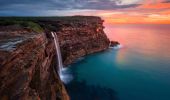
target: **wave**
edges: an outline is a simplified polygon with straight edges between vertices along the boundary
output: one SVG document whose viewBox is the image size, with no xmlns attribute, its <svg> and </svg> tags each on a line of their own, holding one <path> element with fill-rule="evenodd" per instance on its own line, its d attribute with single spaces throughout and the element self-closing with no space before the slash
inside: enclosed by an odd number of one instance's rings
<svg viewBox="0 0 170 100">
<path fill-rule="evenodd" d="M 120 49 L 124 46 L 120 44 L 118 45 L 117 45 L 113 47 L 109 47 L 109 48 L 114 49 Z"/>
</svg>

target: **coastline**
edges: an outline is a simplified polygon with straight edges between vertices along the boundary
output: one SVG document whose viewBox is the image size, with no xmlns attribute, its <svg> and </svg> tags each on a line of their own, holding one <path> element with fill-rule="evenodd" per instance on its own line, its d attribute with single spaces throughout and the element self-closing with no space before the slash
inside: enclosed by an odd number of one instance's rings
<svg viewBox="0 0 170 100">
<path fill-rule="evenodd" d="M 54 41 L 51 35 L 50 31 L 55 31 L 58 36 L 60 46 L 61 50 L 62 60 L 63 58 L 64 66 L 70 64 L 77 59 L 83 56 L 93 53 L 102 51 L 108 49 L 110 41 L 107 37 L 103 30 L 103 22 L 104 22 L 101 18 L 97 17 L 83 16 L 76 16 L 72 17 L 64 17 L 51 19 L 47 18 L 43 19 L 30 20 L 29 22 L 25 21 L 20 21 L 24 19 L 19 19 L 17 23 L 20 26 L 11 24 L 3 26 L 3 19 L 0 19 L 2 21 L 0 24 L 0 36 L 1 34 L 0 43 L 0 54 L 2 55 L 0 58 L 1 63 L 0 72 L 0 98 L 17 99 L 31 98 L 34 99 L 38 98 L 41 99 L 47 98 L 51 100 L 55 100 L 55 98 L 62 100 L 69 100 L 68 95 L 58 75 L 54 72 L 54 68 L 57 64 Z M 23 41 L 19 42 L 16 41 L 16 44 L 10 44 L 14 42 L 17 37 Z M 6 47 L 4 44 L 8 44 Z M 26 25 L 26 27 L 21 25 Z M 20 89 L 20 91 L 16 90 Z"/>
</svg>

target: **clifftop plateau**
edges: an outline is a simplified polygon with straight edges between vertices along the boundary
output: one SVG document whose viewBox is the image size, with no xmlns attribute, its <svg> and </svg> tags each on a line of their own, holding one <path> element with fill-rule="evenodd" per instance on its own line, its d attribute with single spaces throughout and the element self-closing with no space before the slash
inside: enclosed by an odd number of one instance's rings
<svg viewBox="0 0 170 100">
<path fill-rule="evenodd" d="M 71 63 L 80 57 L 91 53 L 98 52 L 104 50 L 108 48 L 110 42 L 103 30 L 103 21 L 100 17 L 84 16 L 76 16 L 72 17 L 36 17 L 22 18 L 18 17 L 0 18 L 0 99 L 3 100 L 64 100 L 69 100 L 69 97 L 58 75 L 57 70 L 57 61 L 55 49 L 54 41 L 51 35 L 51 31 L 56 32 L 58 37 L 61 50 L 61 53 L 64 64 L 67 65 Z"/>
</svg>

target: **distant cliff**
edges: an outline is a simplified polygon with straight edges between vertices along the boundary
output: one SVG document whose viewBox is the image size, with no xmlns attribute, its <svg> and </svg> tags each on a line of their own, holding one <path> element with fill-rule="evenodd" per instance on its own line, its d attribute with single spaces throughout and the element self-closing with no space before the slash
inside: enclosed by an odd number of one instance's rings
<svg viewBox="0 0 170 100">
<path fill-rule="evenodd" d="M 85 55 L 92 53 L 101 51 L 107 49 L 109 45 L 109 41 L 110 42 L 103 30 L 104 26 L 103 25 L 104 20 L 103 20 L 99 17 L 91 17 L 75 16 L 77 17 L 64 18 L 60 18 L 50 22 L 49 20 L 47 21 L 40 21 L 40 23 L 43 27 L 56 32 L 58 36 L 61 48 L 63 60 L 66 65 L 71 63 L 78 58 Z"/>
<path fill-rule="evenodd" d="M 68 95 L 56 71 L 58 69 L 55 69 L 57 64 L 56 54 L 53 39 L 50 33 L 52 31 L 56 32 L 58 36 L 61 49 L 62 55 L 63 60 L 66 65 L 71 63 L 78 58 L 87 54 L 101 51 L 107 49 L 109 45 L 109 40 L 105 34 L 103 30 L 103 20 L 98 17 L 77 16 L 73 17 L 67 17 L 45 18 L 27 18 L 27 20 L 24 18 L 14 18 L 18 21 L 1 21 L 0 26 L 0 99 L 5 100 L 40 100 L 38 99 L 45 100 L 69 100 Z M 7 19 L 14 19 L 12 18 L 4 18 Z"/>
</svg>

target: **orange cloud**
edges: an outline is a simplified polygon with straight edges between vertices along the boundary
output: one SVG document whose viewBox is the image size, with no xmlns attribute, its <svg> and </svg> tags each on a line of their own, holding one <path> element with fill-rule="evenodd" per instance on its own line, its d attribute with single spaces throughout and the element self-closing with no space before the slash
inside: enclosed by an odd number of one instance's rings
<svg viewBox="0 0 170 100">
<path fill-rule="evenodd" d="M 160 14 L 169 15 L 170 13 L 170 8 L 169 10 L 161 11 Z"/>
<path fill-rule="evenodd" d="M 82 12 L 77 12 L 74 14 L 89 15 L 98 16 L 102 17 L 105 21 L 106 24 L 170 24 L 170 3 L 161 3 L 165 0 L 144 0 L 141 5 L 141 6 L 134 8 L 123 9 L 107 10 L 87 10 Z"/>
<path fill-rule="evenodd" d="M 140 6 L 139 8 L 152 9 L 165 9 L 166 7 L 166 9 L 169 8 L 170 8 L 170 3 L 156 3 L 154 4 L 145 4 Z"/>
<path fill-rule="evenodd" d="M 120 14 L 116 14 L 109 16 L 111 17 L 106 16 L 108 17 L 102 17 L 104 18 L 106 23 L 111 24 L 170 24 L 170 14 L 151 14 L 153 13 L 147 14 L 145 16 L 145 14 L 138 12 L 140 13 L 135 12 L 137 13 L 129 13 L 125 14 L 127 13 L 123 14 L 124 13 Z"/>
</svg>

